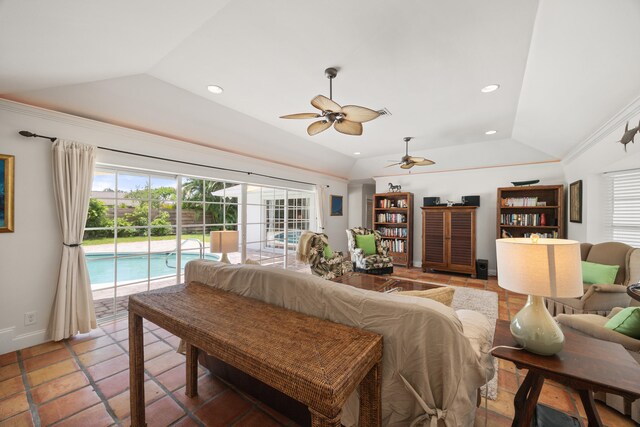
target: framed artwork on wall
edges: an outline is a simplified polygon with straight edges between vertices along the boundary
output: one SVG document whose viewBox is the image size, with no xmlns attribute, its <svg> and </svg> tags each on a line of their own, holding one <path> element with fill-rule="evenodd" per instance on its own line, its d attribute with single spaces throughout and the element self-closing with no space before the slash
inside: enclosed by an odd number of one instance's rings
<svg viewBox="0 0 640 427">
<path fill-rule="evenodd" d="M 330 195 L 330 215 L 333 216 L 342 216 L 343 214 L 343 196 L 334 195 Z"/>
<path fill-rule="evenodd" d="M 582 180 L 578 180 L 570 184 L 569 191 L 570 199 L 569 204 L 570 222 L 578 223 L 582 223 Z"/>
<path fill-rule="evenodd" d="M 14 156 L 10 155 L 4 155 L 0 154 L 0 232 L 14 232 L 14 227 Z"/>
</svg>

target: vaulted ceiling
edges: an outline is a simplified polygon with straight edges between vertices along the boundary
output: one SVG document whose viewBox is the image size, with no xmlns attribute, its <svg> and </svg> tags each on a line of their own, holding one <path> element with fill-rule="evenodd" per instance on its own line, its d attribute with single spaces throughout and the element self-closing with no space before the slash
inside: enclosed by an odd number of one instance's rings
<svg viewBox="0 0 640 427">
<path fill-rule="evenodd" d="M 555 160 L 561 159 L 609 118 L 640 95 L 640 3 L 636 0 L 513 0 L 401 1 L 365 0 L 312 2 L 308 1 L 194 0 L 187 3 L 167 0 L 112 1 L 32 0 L 0 0 L 0 96 L 84 117 L 150 131 L 203 144 L 343 176 L 361 178 L 391 172 L 383 166 L 404 154 L 403 136 L 414 136 L 409 152 L 436 160 L 433 170 Z M 328 94 L 328 83 L 323 70 L 331 65 L 340 69 L 332 91 L 336 102 L 388 109 L 392 114 L 364 124 L 363 137 L 346 136 L 331 129 L 311 138 L 305 132 L 310 121 L 278 119 L 283 114 L 314 111 L 308 101 L 317 94 Z M 225 91 L 219 96 L 206 91 L 209 84 L 221 85 Z M 491 83 L 501 84 L 498 91 L 486 94 L 479 89 Z M 486 130 L 497 130 L 496 135 L 485 135 Z"/>
</svg>

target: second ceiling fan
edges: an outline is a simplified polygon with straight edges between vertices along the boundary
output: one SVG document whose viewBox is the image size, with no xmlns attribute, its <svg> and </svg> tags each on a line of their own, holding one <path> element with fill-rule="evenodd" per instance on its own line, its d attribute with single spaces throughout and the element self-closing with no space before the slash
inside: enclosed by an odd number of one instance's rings
<svg viewBox="0 0 640 427">
<path fill-rule="evenodd" d="M 427 159 L 423 157 L 410 156 L 408 153 L 408 142 L 414 138 L 410 137 L 405 137 L 404 139 L 406 148 L 405 155 L 401 158 L 400 162 L 395 163 L 385 166 L 388 167 L 400 165 L 401 168 L 406 169 L 411 169 L 415 165 L 422 166 L 426 166 L 435 164 L 435 162 L 431 160 Z"/>
<path fill-rule="evenodd" d="M 363 130 L 362 123 L 372 120 L 380 116 L 380 112 L 365 107 L 354 105 L 349 105 L 341 106 L 332 100 L 332 80 L 336 77 L 338 72 L 336 68 L 327 68 L 324 73 L 330 82 L 330 97 L 328 98 L 322 95 L 318 95 L 311 100 L 311 105 L 319 110 L 321 113 L 300 113 L 281 116 L 280 118 L 287 119 L 302 119 L 321 118 L 307 127 L 307 131 L 310 136 L 315 135 L 324 131 L 333 125 L 336 130 L 344 134 L 357 136 L 362 135 Z"/>
</svg>

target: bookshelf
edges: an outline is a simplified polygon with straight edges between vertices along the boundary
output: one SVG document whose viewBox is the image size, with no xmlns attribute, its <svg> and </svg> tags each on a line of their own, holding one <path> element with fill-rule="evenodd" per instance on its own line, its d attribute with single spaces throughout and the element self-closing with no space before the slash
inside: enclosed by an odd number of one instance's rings
<svg viewBox="0 0 640 427">
<path fill-rule="evenodd" d="M 408 268 L 412 266 L 413 262 L 413 194 L 408 192 L 393 192 L 391 193 L 382 193 L 374 194 L 374 211 L 372 228 L 380 233 L 382 237 L 382 242 L 384 246 L 388 247 L 390 256 L 392 257 L 394 265 L 400 265 Z"/>
<path fill-rule="evenodd" d="M 504 230 L 513 237 L 529 237 L 532 233 L 536 233 L 543 237 L 566 238 L 565 223 L 564 185 L 547 185 L 541 186 L 505 187 L 497 189 L 497 217 L 496 222 L 497 238 L 501 238 Z"/>
</svg>

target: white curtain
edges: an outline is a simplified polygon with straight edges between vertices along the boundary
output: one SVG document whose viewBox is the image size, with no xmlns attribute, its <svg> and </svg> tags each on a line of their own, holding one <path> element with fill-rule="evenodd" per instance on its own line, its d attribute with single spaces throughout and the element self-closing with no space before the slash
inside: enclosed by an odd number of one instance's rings
<svg viewBox="0 0 640 427">
<path fill-rule="evenodd" d="M 326 197 L 325 186 L 320 184 L 316 184 L 315 189 L 316 187 L 316 206 L 317 228 L 318 232 L 324 232 L 325 220 L 325 214 L 324 216 L 325 208 L 325 201 Z"/>
<path fill-rule="evenodd" d="M 64 339 L 79 333 L 85 333 L 96 327 L 96 321 L 88 272 L 83 250 L 81 245 L 87 216 L 95 162 L 95 147 L 75 142 L 57 139 L 52 148 L 54 194 L 62 236 L 62 256 L 54 304 L 49 325 L 49 337 L 56 341 Z"/>
</svg>

